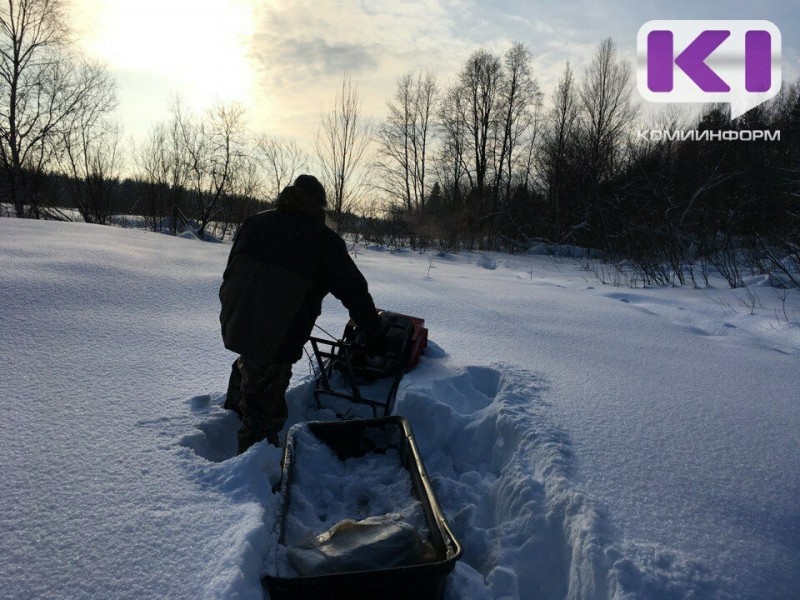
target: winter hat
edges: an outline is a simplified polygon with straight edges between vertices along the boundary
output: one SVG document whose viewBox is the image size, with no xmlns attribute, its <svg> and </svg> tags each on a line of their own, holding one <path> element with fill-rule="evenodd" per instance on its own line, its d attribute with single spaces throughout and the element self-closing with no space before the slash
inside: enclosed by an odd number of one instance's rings
<svg viewBox="0 0 800 600">
<path fill-rule="evenodd" d="M 322 185 L 313 175 L 303 174 L 296 178 L 293 184 L 294 186 L 299 188 L 309 195 L 323 207 L 327 205 L 325 188 Z"/>
</svg>

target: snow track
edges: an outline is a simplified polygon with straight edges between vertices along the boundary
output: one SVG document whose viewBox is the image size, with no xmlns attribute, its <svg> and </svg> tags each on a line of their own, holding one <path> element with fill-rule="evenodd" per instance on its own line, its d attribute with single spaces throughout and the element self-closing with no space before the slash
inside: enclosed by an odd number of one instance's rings
<svg viewBox="0 0 800 600">
<path fill-rule="evenodd" d="M 570 453 L 567 436 L 548 421 L 542 396 L 547 385 L 531 373 L 501 366 L 496 368 L 468 367 L 460 373 L 424 381 L 424 375 L 410 377 L 396 408 L 400 414 L 408 413 L 439 499 L 466 551 L 450 586 L 448 598 L 607 598 L 600 518 L 593 504 L 568 483 Z"/>
<path fill-rule="evenodd" d="M 505 600 L 552 599 L 583 600 L 651 598 L 724 597 L 718 582 L 701 563 L 657 547 L 626 544 L 624 551 L 613 544 L 603 512 L 571 482 L 572 457 L 568 435 L 551 421 L 546 400 L 548 384 L 534 373 L 506 365 L 453 368 L 447 364 L 445 353 L 434 344 L 419 368 L 404 378 L 395 412 L 409 419 L 438 499 L 465 551 L 446 587 L 446 600 Z M 260 597 L 259 577 L 277 544 L 277 534 L 272 530 L 277 506 L 270 488 L 278 479 L 278 450 L 262 442 L 240 457 L 235 455 L 235 434 L 240 421 L 222 406 L 224 395 L 199 396 L 188 401 L 194 428 L 177 439 L 187 473 L 203 491 L 225 494 L 244 516 L 225 532 L 218 563 L 209 567 L 209 597 Z M 290 424 L 303 419 L 334 419 L 332 410 L 312 410 L 312 381 L 306 377 L 289 390 Z"/>
<path fill-rule="evenodd" d="M 533 598 L 578 600 L 676 598 L 726 598 L 720 582 L 703 563 L 663 548 L 631 543 L 615 545 L 607 520 L 599 507 L 572 483 L 573 458 L 567 434 L 552 422 L 547 401 L 548 384 L 534 373 L 503 364 L 492 368 L 471 366 L 454 375 L 445 368 L 439 375 L 423 368 L 411 374 L 401 392 L 396 410 L 410 419 L 438 497 L 466 551 L 448 588 L 448 600 L 463 598 L 510 599 L 528 600 Z"/>
</svg>

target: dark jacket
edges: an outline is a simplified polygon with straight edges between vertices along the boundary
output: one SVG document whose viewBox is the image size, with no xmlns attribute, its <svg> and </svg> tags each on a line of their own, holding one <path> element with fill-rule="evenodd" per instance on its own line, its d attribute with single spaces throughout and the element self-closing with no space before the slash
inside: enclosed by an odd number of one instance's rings
<svg viewBox="0 0 800 600">
<path fill-rule="evenodd" d="M 302 356 L 302 348 L 310 336 L 315 322 L 320 313 L 323 298 L 329 291 L 344 304 L 353 320 L 371 334 L 380 329 L 380 322 L 366 281 L 349 255 L 344 240 L 324 224 L 324 212 L 321 206 L 301 189 L 289 185 L 279 196 L 276 209 L 259 213 L 245 220 L 235 237 L 219 294 L 222 305 L 220 319 L 225 348 L 268 364 L 295 362 Z"/>
</svg>

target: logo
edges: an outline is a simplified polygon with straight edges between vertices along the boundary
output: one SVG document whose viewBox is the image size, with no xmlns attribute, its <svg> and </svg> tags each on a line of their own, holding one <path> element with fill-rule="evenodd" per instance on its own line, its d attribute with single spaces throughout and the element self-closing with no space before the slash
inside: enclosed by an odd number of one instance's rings
<svg viewBox="0 0 800 600">
<path fill-rule="evenodd" d="M 735 119 L 753 108 L 775 96 L 781 88 L 781 33 L 772 22 L 761 20 L 656 20 L 645 23 L 639 30 L 637 40 L 637 81 L 640 94 L 650 102 L 729 103 L 731 108 L 731 119 Z"/>
</svg>

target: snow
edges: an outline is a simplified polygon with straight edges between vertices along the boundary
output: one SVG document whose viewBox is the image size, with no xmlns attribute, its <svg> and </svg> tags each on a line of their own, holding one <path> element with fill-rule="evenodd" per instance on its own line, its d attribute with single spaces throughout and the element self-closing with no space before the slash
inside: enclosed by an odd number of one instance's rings
<svg viewBox="0 0 800 600">
<path fill-rule="evenodd" d="M 800 592 L 800 292 L 767 287 L 763 279 L 750 279 L 748 290 L 729 290 L 719 277 L 705 290 L 686 287 L 632 288 L 602 284 L 584 259 L 532 254 L 426 254 L 360 249 L 356 259 L 379 306 L 425 318 L 432 340 L 418 368 L 402 379 L 395 412 L 408 418 L 439 501 L 465 551 L 446 585 L 446 599 L 560 599 L 791 598 Z M 237 417 L 222 407 L 232 355 L 223 349 L 219 334 L 217 293 L 229 246 L 138 231 L 82 224 L 0 219 L 0 452 L 4 460 L 0 478 L 0 598 L 263 598 L 260 580 L 277 541 L 275 485 L 280 475 L 280 451 L 264 442 L 236 457 Z M 311 418 L 333 419 L 332 410 L 313 411 L 310 369 L 304 360 L 296 365 L 289 393 L 290 425 Z M 343 329 L 346 311 L 329 296 L 318 325 L 335 334 Z M 345 474 L 343 485 L 356 485 L 355 477 Z"/>
<path fill-rule="evenodd" d="M 278 547 L 275 569 L 271 574 L 283 577 L 297 577 L 298 573 L 287 564 L 286 551 L 296 547 L 316 547 L 312 540 L 344 521 L 359 522 L 369 519 L 384 526 L 400 522 L 416 533 L 420 543 L 429 540 L 422 504 L 414 498 L 410 472 L 403 467 L 397 449 L 390 449 L 384 453 L 368 453 L 363 456 L 339 460 L 335 453 L 306 427 L 299 423 L 292 431 L 294 450 L 292 461 L 291 494 L 279 501 L 284 503 L 286 512 L 283 541 Z"/>
</svg>

